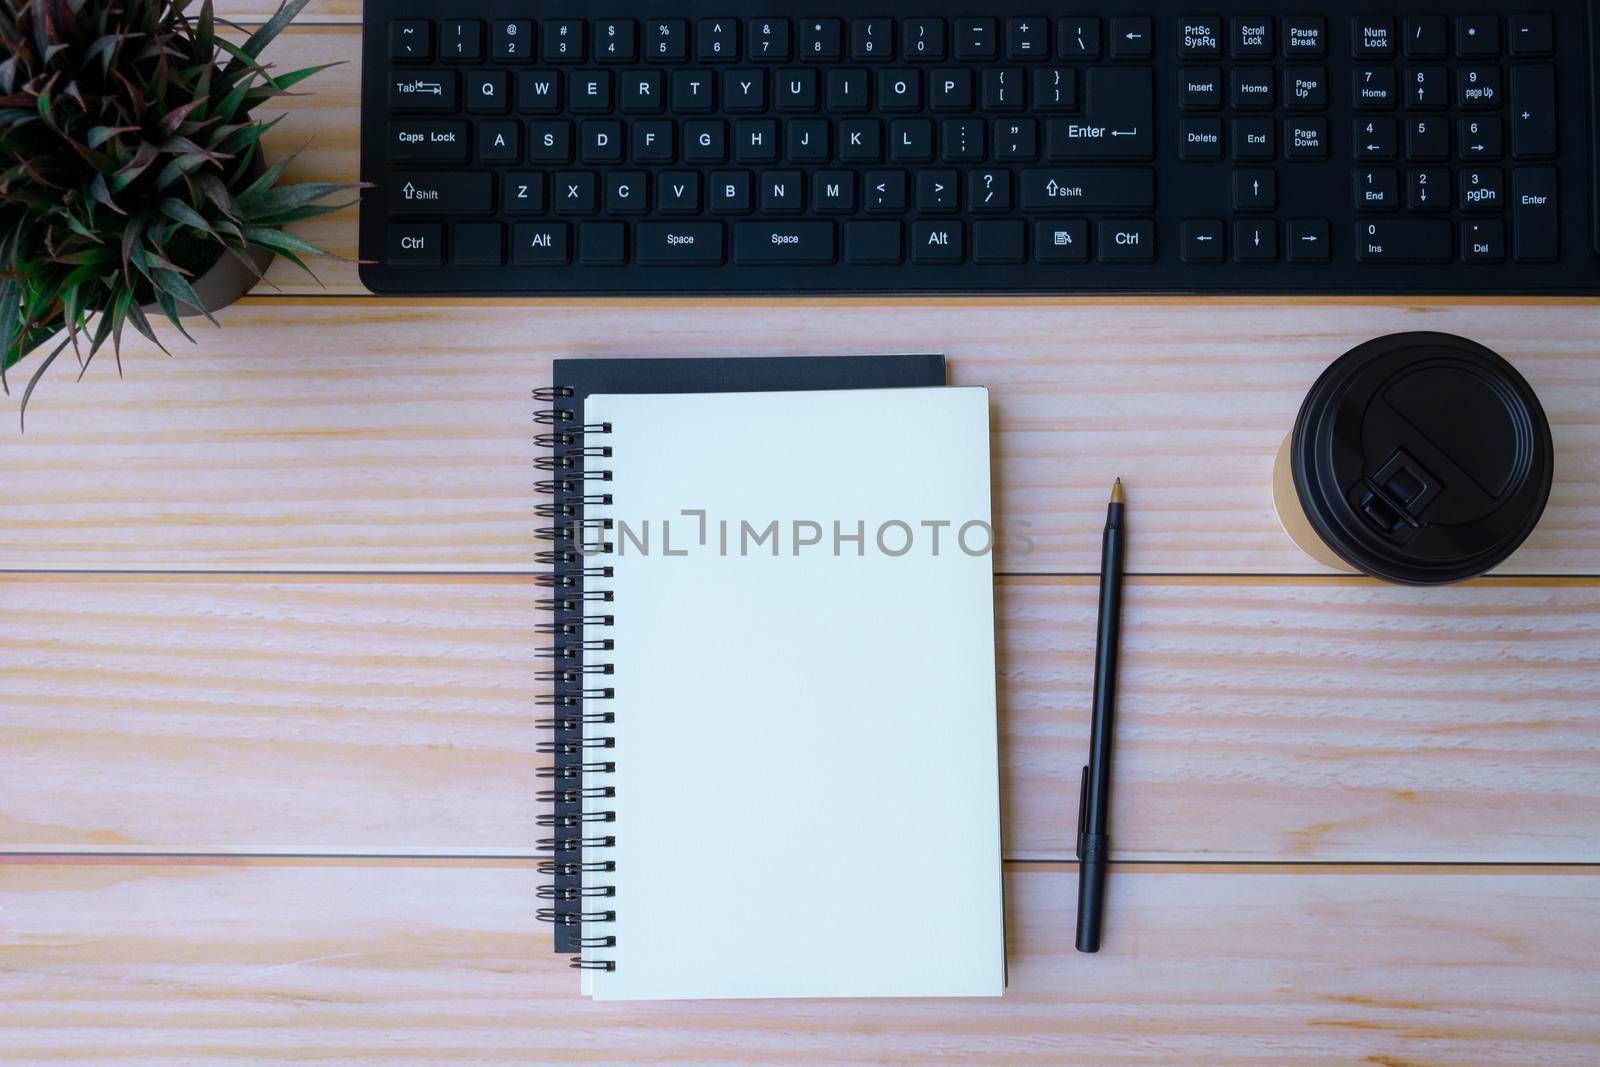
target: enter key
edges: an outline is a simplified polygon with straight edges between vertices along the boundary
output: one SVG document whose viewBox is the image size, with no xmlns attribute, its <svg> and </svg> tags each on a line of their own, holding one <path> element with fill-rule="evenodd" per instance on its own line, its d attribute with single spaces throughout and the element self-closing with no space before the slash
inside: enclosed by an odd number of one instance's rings
<svg viewBox="0 0 1600 1067">
<path fill-rule="evenodd" d="M 1096 67 L 1086 71 L 1081 116 L 1066 116 L 1049 120 L 1047 127 L 1047 155 L 1052 160 L 1147 160 L 1153 157 L 1153 87 L 1151 70 L 1146 67 Z"/>
</svg>

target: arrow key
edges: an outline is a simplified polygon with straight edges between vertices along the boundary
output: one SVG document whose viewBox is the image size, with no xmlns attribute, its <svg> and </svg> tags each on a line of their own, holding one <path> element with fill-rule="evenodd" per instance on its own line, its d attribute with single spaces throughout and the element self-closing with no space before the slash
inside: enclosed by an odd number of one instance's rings
<svg viewBox="0 0 1600 1067">
<path fill-rule="evenodd" d="M 1276 223 L 1264 220 L 1237 220 L 1234 224 L 1233 242 L 1234 246 L 1234 258 L 1241 263 L 1269 263 L 1277 260 L 1277 240 Z"/>
<path fill-rule="evenodd" d="M 1149 60 L 1153 54 L 1153 31 L 1151 19 L 1147 17 L 1116 17 L 1108 20 L 1109 53 L 1112 59 L 1129 60 Z"/>
<path fill-rule="evenodd" d="M 1233 203 L 1236 211 L 1272 211 L 1276 206 L 1276 187 L 1275 172 L 1269 169 L 1236 169 L 1233 178 Z"/>
<path fill-rule="evenodd" d="M 1292 220 L 1286 224 L 1287 260 L 1291 263 L 1328 263 L 1331 259 L 1330 227 L 1326 220 Z"/>
<path fill-rule="evenodd" d="M 1503 156 L 1503 130 L 1502 121 L 1498 116 L 1477 118 L 1460 118 L 1457 123 L 1459 154 L 1463 161 L 1498 160 Z"/>
<path fill-rule="evenodd" d="M 1223 235 L 1223 223 L 1219 220 L 1184 220 L 1180 228 L 1182 262 L 1188 263 L 1218 263 L 1224 259 Z"/>
</svg>

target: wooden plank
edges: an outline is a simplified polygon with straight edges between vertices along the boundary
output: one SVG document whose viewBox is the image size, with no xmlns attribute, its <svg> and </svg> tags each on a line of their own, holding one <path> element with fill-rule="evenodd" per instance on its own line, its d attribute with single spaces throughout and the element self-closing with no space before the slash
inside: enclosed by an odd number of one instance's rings
<svg viewBox="0 0 1600 1067">
<path fill-rule="evenodd" d="M 818 335 L 816 305 L 497 306 L 478 303 L 269 301 L 231 308 L 169 360 L 141 342 L 127 346 L 124 381 L 110 360 L 99 360 L 80 383 L 59 366 L 35 396 L 26 434 L 15 434 L 16 390 L 1 406 L 0 567 L 369 568 L 507 569 L 532 567 L 534 547 L 531 388 L 549 382 L 549 359 L 567 355 L 713 355 L 945 351 L 954 382 L 992 390 L 996 518 L 1007 534 L 995 564 L 1003 572 L 1095 572 L 1110 479 L 1126 479 L 1136 526 L 1129 565 L 1143 572 L 1309 572 L 1321 569 L 1282 534 L 1269 497 L 1271 463 L 1306 391 L 1326 363 L 1370 335 L 1427 327 L 1472 336 L 1510 357 L 1538 388 L 1554 425 L 1558 467 L 1550 505 L 1534 534 L 1503 572 L 1600 574 L 1600 307 L 1342 307 L 1129 304 L 839 307 L 827 310 L 828 336 Z"/>
<path fill-rule="evenodd" d="M 1591 869 L 1528 870 L 1123 868 L 1114 872 L 1106 943 L 1096 958 L 1071 948 L 1076 872 L 1072 865 L 1012 867 L 1007 879 L 1009 988 L 1000 999 L 590 1003 L 534 918 L 536 874 L 523 865 L 333 866 L 243 862 L 195 865 L 0 864 L 0 998 L 7 1004 L 3 1057 L 31 1063 L 306 1060 L 771 1063 L 1169 1063 L 1592 1064 L 1600 1054 L 1600 877 Z"/>
<path fill-rule="evenodd" d="M 526 578 L 11 577 L 0 580 L 6 635 L 0 646 L 0 847 L 10 851 L 530 854 L 535 846 L 534 587 Z M 1128 589 L 1117 757 L 1118 795 L 1112 842 L 1123 859 L 1595 862 L 1600 856 L 1600 583 L 1493 582 L 1430 592 L 1340 581 L 1196 581 L 1139 578 Z M 1086 754 L 1095 590 L 1092 580 L 1012 579 L 998 582 L 1005 853 L 1012 858 L 1067 858 L 1073 852 L 1079 766 Z"/>
</svg>

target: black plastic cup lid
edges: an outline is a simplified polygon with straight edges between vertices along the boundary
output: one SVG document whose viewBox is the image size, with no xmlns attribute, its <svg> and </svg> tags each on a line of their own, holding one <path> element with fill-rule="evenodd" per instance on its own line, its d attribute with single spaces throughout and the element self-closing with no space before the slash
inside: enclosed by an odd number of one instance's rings
<svg viewBox="0 0 1600 1067">
<path fill-rule="evenodd" d="M 1373 577 L 1408 584 L 1449 583 L 1483 574 L 1507 558 L 1534 529 L 1547 502 L 1553 474 L 1553 445 L 1547 417 L 1528 383 L 1508 362 L 1481 344 L 1450 334 L 1418 332 L 1383 336 L 1354 348 L 1332 364 L 1312 387 L 1299 412 L 1291 441 L 1292 472 L 1300 503 L 1312 527 L 1341 558 Z"/>
</svg>

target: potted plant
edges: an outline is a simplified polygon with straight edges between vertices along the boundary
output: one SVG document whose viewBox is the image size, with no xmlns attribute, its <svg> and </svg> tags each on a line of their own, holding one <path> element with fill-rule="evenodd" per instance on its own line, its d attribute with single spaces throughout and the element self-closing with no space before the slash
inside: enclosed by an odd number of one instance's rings
<svg viewBox="0 0 1600 1067">
<path fill-rule="evenodd" d="M 276 123 L 253 117 L 258 106 L 325 67 L 275 74 L 260 62 L 260 53 L 309 1 L 291 0 L 241 43 L 219 34 L 210 0 L 193 20 L 184 12 L 189 0 L 0 0 L 0 186 L 0 383 L 10 390 L 5 371 L 36 350 L 44 353 L 23 394 L 23 407 L 46 369 L 70 346 L 83 370 L 109 341 L 120 365 L 120 340 L 129 327 L 161 347 L 150 320 L 159 314 L 192 342 L 180 316 L 210 313 L 240 297 L 262 276 L 273 255 L 280 255 L 309 271 L 300 256 L 327 254 L 282 227 L 349 206 L 324 202 L 331 194 L 354 186 L 323 182 L 278 184 L 292 156 L 267 165 L 261 156 L 261 136 Z"/>
</svg>

